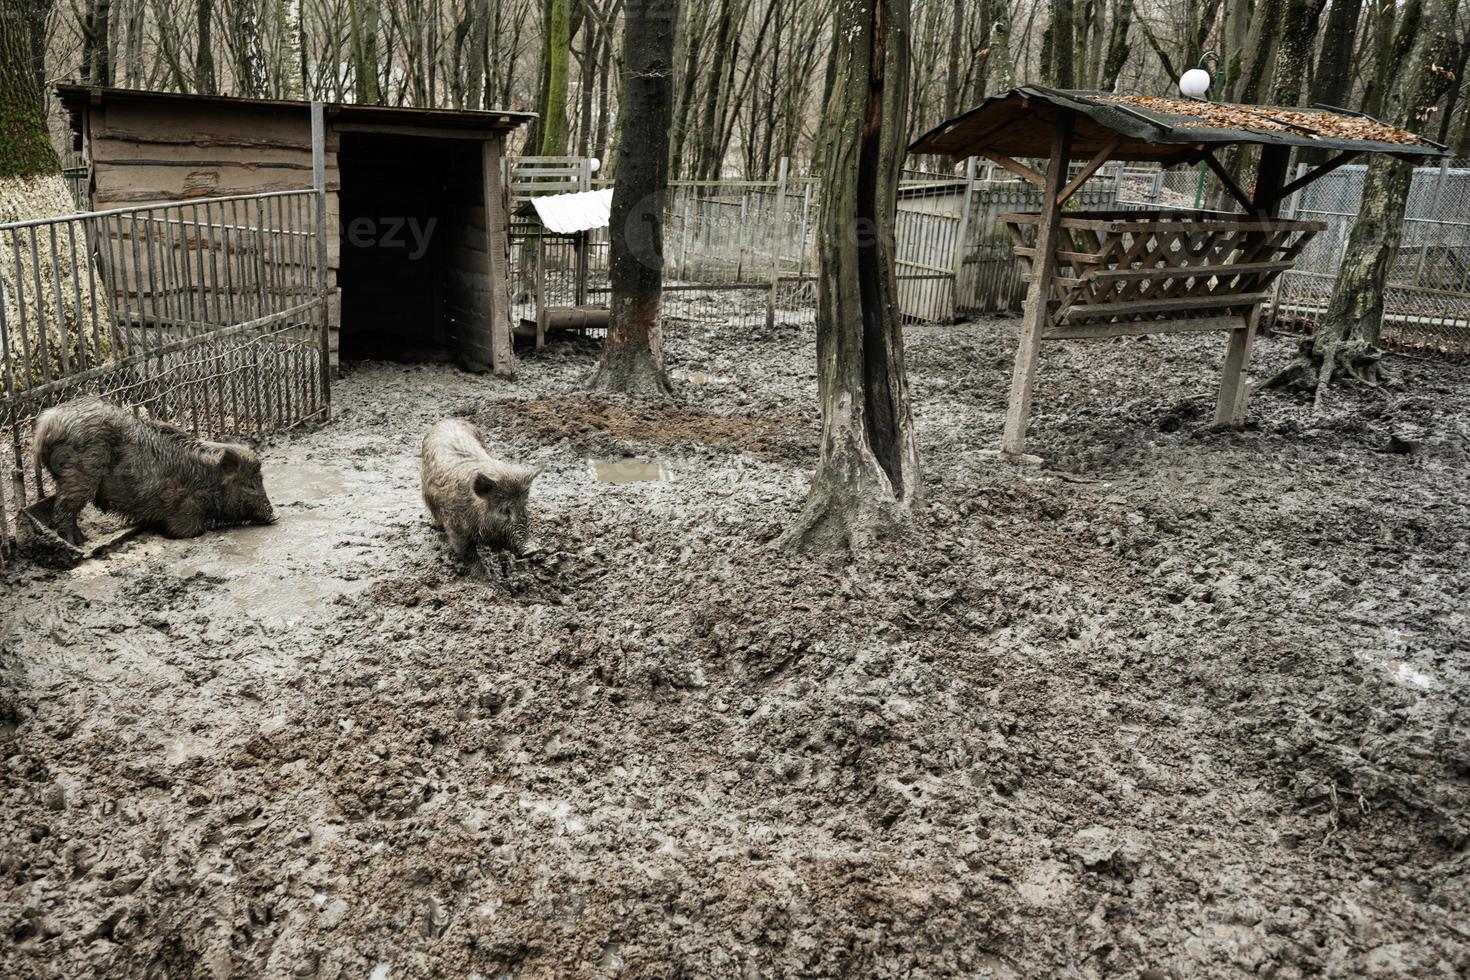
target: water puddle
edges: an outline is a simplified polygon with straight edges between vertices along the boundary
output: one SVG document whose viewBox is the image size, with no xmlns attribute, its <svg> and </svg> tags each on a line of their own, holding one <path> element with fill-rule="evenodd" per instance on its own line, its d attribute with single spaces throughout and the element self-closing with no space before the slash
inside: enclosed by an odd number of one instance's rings
<svg viewBox="0 0 1470 980">
<path fill-rule="evenodd" d="M 338 597 L 367 586 L 365 582 L 349 582 L 330 575 L 306 573 L 298 567 L 301 557 L 318 554 L 330 547 L 342 531 L 333 517 L 320 511 L 279 510 L 276 524 L 226 529 L 200 538 L 194 552 L 174 566 L 177 574 L 186 579 L 198 576 L 222 582 L 220 595 L 237 611 L 255 618 L 293 621 L 317 610 Z"/>
<path fill-rule="evenodd" d="M 670 376 L 673 380 L 682 381 L 694 384 L 711 385 L 720 385 L 729 384 L 733 379 L 723 376 L 700 372 L 693 372 L 682 369 L 676 369 L 670 372 Z"/>
<path fill-rule="evenodd" d="M 311 462 L 285 462 L 265 467 L 265 480 L 267 493 L 276 507 L 301 502 L 316 502 L 344 494 L 350 489 L 350 483 L 342 471 L 333 467 Z"/>
<path fill-rule="evenodd" d="M 613 484 L 668 481 L 672 479 L 672 469 L 666 464 L 650 460 L 628 459 L 613 461 L 597 460 L 592 462 L 593 475 L 598 482 Z"/>
</svg>

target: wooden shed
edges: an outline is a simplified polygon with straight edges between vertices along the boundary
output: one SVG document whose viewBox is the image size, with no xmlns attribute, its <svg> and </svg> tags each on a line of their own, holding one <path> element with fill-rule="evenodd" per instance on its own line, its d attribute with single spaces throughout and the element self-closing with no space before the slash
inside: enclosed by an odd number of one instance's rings
<svg viewBox="0 0 1470 980">
<path fill-rule="evenodd" d="M 332 361 L 371 358 L 406 360 L 451 356 L 469 370 L 508 373 L 514 368 L 508 278 L 507 202 L 501 165 L 507 135 L 535 115 L 517 112 L 427 109 L 326 103 L 323 107 L 328 269 Z M 207 96 L 63 85 L 56 88 L 84 162 L 91 206 L 96 209 L 312 187 L 313 155 L 310 102 Z"/>
</svg>

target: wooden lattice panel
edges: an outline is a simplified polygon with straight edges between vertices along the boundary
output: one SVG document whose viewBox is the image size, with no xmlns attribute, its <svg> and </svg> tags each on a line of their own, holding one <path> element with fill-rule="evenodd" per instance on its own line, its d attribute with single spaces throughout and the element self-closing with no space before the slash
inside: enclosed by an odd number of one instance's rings
<svg viewBox="0 0 1470 980">
<path fill-rule="evenodd" d="M 1253 217 L 1217 212 L 1094 211 L 1065 214 L 1060 219 L 1055 254 L 1057 265 L 1047 296 L 1046 339 L 1060 339 L 1201 330 L 1242 329 L 1256 306 L 1269 298 L 1269 287 L 1293 261 L 1324 223 Z M 1002 214 L 1026 279 L 1033 282 L 1037 214 Z"/>
</svg>

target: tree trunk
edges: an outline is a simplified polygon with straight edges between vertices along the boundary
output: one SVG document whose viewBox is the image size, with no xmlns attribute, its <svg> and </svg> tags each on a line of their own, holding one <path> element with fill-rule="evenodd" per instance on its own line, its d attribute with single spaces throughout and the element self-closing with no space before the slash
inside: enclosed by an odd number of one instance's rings
<svg viewBox="0 0 1470 980">
<path fill-rule="evenodd" d="M 1321 51 L 1311 89 L 1310 101 L 1346 108 L 1351 78 L 1352 56 L 1355 48 L 1359 21 L 1362 8 L 1362 0 L 1333 0 L 1324 30 Z"/>
<path fill-rule="evenodd" d="M 1403 229 L 1404 211 L 1413 172 L 1412 164 L 1379 154 L 1370 161 L 1358 212 L 1325 314 L 1296 360 L 1266 383 L 1268 387 L 1286 386 L 1315 389 L 1318 407 L 1331 380 L 1345 377 L 1374 384 L 1380 378 L 1378 342 L 1382 324 L 1386 286 L 1395 261 Z M 1411 52 L 1389 95 L 1390 120 L 1413 131 L 1425 127 L 1446 86 L 1443 68 L 1449 61 L 1455 41 L 1451 33 L 1456 0 L 1410 0 L 1404 9 L 1399 35 L 1409 38 Z"/>
<path fill-rule="evenodd" d="M 1130 54 L 1128 38 L 1132 14 L 1132 4 L 1127 0 L 1115 0 L 1113 8 L 1109 38 L 1098 88 L 1104 91 L 1115 91 L 1119 75 Z"/>
<path fill-rule="evenodd" d="M 787 550 L 857 548 L 905 523 L 921 492 L 921 476 L 905 371 L 896 283 L 894 232 L 897 189 L 908 123 L 909 0 L 839 0 L 834 9 L 836 73 L 823 124 L 819 153 L 824 176 L 819 249 L 817 356 L 822 425 L 819 459 L 805 507 L 778 543 Z"/>
<path fill-rule="evenodd" d="M 1011 28 L 1010 8 L 1004 0 L 1000 0 L 994 7 L 994 18 L 990 28 L 990 51 L 987 62 L 995 67 L 992 74 L 995 81 L 995 90 L 999 95 L 1015 88 L 1015 76 L 1010 44 Z"/>
<path fill-rule="evenodd" d="M 1400 50 L 1398 45 L 1409 38 L 1408 32 L 1395 33 L 1394 27 L 1398 19 L 1398 6 L 1396 0 L 1376 0 L 1377 6 L 1372 12 L 1375 24 L 1374 41 L 1374 68 L 1365 90 L 1362 101 L 1362 110 L 1370 116 L 1381 117 L 1391 87 L 1394 68 L 1399 56 L 1408 54 L 1407 50 Z"/>
<path fill-rule="evenodd" d="M 1283 18 L 1275 76 L 1270 103 L 1279 106 L 1297 106 L 1304 88 L 1307 66 L 1310 62 L 1323 0 L 1288 0 Z"/>
<path fill-rule="evenodd" d="M 92 48 L 91 71 L 89 81 L 94 85 L 111 86 L 113 82 L 111 0 L 97 0 L 93 11 L 91 37 Z"/>
<path fill-rule="evenodd" d="M 594 390 L 665 395 L 670 389 L 664 366 L 660 314 L 663 271 L 662 234 L 664 200 L 667 189 L 673 94 L 672 68 L 676 0 L 629 0 L 625 18 L 623 92 L 616 180 L 609 222 L 610 250 L 611 319 L 601 361 L 590 383 Z"/>
<path fill-rule="evenodd" d="M 1056 88 L 1069 89 L 1074 88 L 1074 9 L 1073 0 L 1052 0 L 1052 18 L 1050 31 L 1052 64 L 1049 82 Z"/>
<path fill-rule="evenodd" d="M 949 44 L 945 99 L 944 119 L 953 118 L 959 112 L 959 100 L 962 87 L 961 76 L 962 69 L 961 54 L 961 45 L 966 25 L 966 0 L 953 0 L 952 11 L 951 34 Z"/>
<path fill-rule="evenodd" d="M 32 46 L 28 20 L 34 6 L 26 0 L 0 0 L 0 180 L 60 172 L 60 164 L 48 134 L 42 95 L 32 70 Z"/>
<path fill-rule="evenodd" d="M 567 99 L 569 84 L 570 31 L 570 0 L 548 0 L 545 51 L 547 59 L 546 86 L 542 99 L 539 153 L 545 156 L 559 156 L 565 154 L 567 138 Z"/>
<path fill-rule="evenodd" d="M 216 94 L 215 69 L 211 32 L 213 11 L 213 0 L 199 0 L 197 11 L 197 26 L 198 34 L 194 70 L 194 82 L 196 91 L 201 94 L 208 95 Z"/>
</svg>

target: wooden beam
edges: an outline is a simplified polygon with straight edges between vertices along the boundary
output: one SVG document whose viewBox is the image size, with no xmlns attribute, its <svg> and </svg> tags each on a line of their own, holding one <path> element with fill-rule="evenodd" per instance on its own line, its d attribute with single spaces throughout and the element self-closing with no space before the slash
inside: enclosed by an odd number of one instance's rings
<svg viewBox="0 0 1470 980">
<path fill-rule="evenodd" d="M 979 149 L 978 154 L 995 163 L 1012 173 L 1037 186 L 1045 189 L 1048 178 L 1010 158 L 986 149 Z"/>
<path fill-rule="evenodd" d="M 1098 169 L 1104 165 L 1122 142 L 1123 138 L 1122 134 L 1116 134 L 1108 142 L 1081 170 L 1075 178 L 1064 187 L 1058 196 L 1058 206 L 1062 205 L 1080 189 L 1083 184 L 1095 174 Z"/>
<path fill-rule="evenodd" d="M 513 375 L 515 367 L 513 328 L 511 313 L 509 275 L 509 253 L 507 193 L 502 181 L 502 161 L 503 141 L 499 136 L 483 140 L 481 151 L 481 181 L 484 211 L 486 258 L 486 272 L 490 288 L 490 300 L 487 318 L 489 325 L 492 372 L 503 377 Z"/>
<path fill-rule="evenodd" d="M 1059 197 L 1066 175 L 1075 125 L 1075 112 L 1063 109 L 1058 114 L 1053 136 L 1035 247 L 1035 255 L 1032 265 L 1036 277 L 1029 287 L 1013 374 L 1012 384 L 1001 449 L 1004 454 L 1019 455 L 1024 451 L 1026 429 L 1038 356 L 1048 317 L 1048 305 L 1057 263 L 1055 247 L 1059 230 L 1060 208 Z"/>
<path fill-rule="evenodd" d="M 1253 202 L 1238 185 L 1231 174 L 1223 166 L 1214 155 L 1213 151 L 1207 151 L 1204 156 L 1204 160 L 1209 168 L 1230 194 L 1243 208 L 1248 213 L 1253 210 Z"/>
<path fill-rule="evenodd" d="M 1215 425 L 1238 425 L 1245 420 L 1249 395 L 1247 376 L 1249 360 L 1261 313 L 1261 304 L 1257 303 L 1247 316 L 1244 328 L 1232 331 L 1223 368 L 1214 419 Z M 1261 217 L 1274 218 L 1278 213 L 1290 155 L 1290 147 L 1266 144 L 1262 149 L 1256 184 L 1251 203 L 1253 211 Z"/>
<path fill-rule="evenodd" d="M 1361 155 L 1361 151 L 1352 150 L 1343 152 L 1284 186 L 1278 191 L 1278 201 L 1283 200 L 1292 194 Z"/>
</svg>

